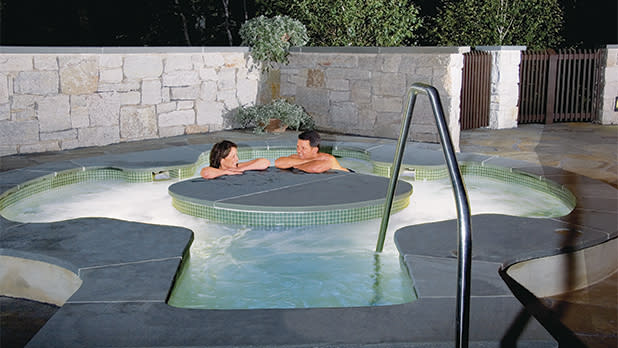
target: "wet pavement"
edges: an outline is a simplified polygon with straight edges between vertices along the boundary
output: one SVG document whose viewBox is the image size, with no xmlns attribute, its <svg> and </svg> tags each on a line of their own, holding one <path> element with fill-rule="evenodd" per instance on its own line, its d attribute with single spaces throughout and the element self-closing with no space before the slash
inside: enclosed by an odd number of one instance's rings
<svg viewBox="0 0 618 348">
<path fill-rule="evenodd" d="M 460 142 L 461 152 L 472 152 L 520 160 L 550 167 L 556 167 L 604 182 L 618 188 L 618 125 L 604 126 L 588 123 L 558 123 L 549 125 L 532 124 L 522 125 L 515 129 L 501 130 L 475 129 L 462 132 Z M 544 299 L 545 304 L 552 308 L 563 308 L 563 319 L 589 347 L 618 347 L 618 272 L 610 277 L 588 288 L 559 296 Z"/>
<path fill-rule="evenodd" d="M 554 167 L 602 181 L 618 188 L 618 126 L 603 126 L 586 123 L 569 123 L 546 125 L 521 125 L 517 129 L 501 130 L 476 129 L 461 132 L 460 147 L 462 153 L 474 153 L 528 162 L 544 167 Z M 565 313 L 565 318 L 581 340 L 591 347 L 617 346 L 616 338 L 618 311 L 618 281 L 614 272 L 614 276 L 583 290 L 562 296 L 543 299 L 548 306 L 567 306 L 571 309 Z M 102 147 L 77 149 L 52 153 L 14 155 L 0 158 L 0 172 L 52 162 L 112 154 L 118 154 L 196 144 L 213 143 L 225 138 L 225 131 L 207 134 L 186 136 L 111 145 Z M 29 325 L 20 333 L 18 325 L 6 326 L 7 321 L 18 322 L 12 315 L 18 315 L 21 311 L 30 319 L 44 322 L 55 310 L 43 304 L 41 310 L 31 309 L 32 304 L 2 298 L 2 346 L 19 346 L 24 336 L 37 331 L 36 325 Z M 20 340 L 9 341 L 6 336 L 22 337 Z M 584 311 L 588 314 L 584 316 L 575 315 Z M 247 138 L 252 138 L 253 134 L 247 133 Z M 586 319 L 591 317 L 596 319 L 591 321 Z M 329 135 L 325 134 L 323 138 L 327 139 Z"/>
<path fill-rule="evenodd" d="M 618 188 L 618 125 L 603 126 L 590 123 L 557 123 L 549 125 L 533 124 L 521 125 L 517 128 L 501 130 L 477 129 L 462 131 L 460 139 L 461 151 L 501 157 L 524 161 L 550 167 L 555 167 L 605 182 Z"/>
</svg>

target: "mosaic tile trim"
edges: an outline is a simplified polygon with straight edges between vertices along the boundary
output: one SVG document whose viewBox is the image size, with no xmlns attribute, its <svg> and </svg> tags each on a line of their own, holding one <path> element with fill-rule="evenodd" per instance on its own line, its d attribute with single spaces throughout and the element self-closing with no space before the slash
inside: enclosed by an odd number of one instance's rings
<svg viewBox="0 0 618 348">
<path fill-rule="evenodd" d="M 40 178 L 28 181 L 9 190 L 0 195 L 0 210 L 12 205 L 20 200 L 42 192 L 54 190 L 64 186 L 87 182 L 102 181 L 123 181 L 131 183 L 152 182 L 154 176 L 152 171 L 125 170 L 117 168 L 101 167 L 94 167 L 90 168 L 80 168 L 67 170 L 46 175 Z M 170 177 L 179 177 L 179 169 L 173 169 L 169 171 Z"/>
<path fill-rule="evenodd" d="M 415 171 L 415 180 L 438 180 L 450 177 L 449 176 L 446 166 L 422 166 L 406 164 L 401 164 L 400 175 L 406 174 L 403 172 L 410 171 Z M 374 174 L 386 177 L 390 177 L 391 171 L 392 163 L 388 163 L 375 161 L 373 163 L 373 172 Z"/>
<path fill-rule="evenodd" d="M 574 208 L 576 204 L 576 198 L 573 193 L 563 186 L 545 178 L 514 169 L 496 166 L 490 166 L 474 162 L 459 162 L 460 171 L 465 180 L 465 176 L 476 176 L 488 178 L 508 183 L 518 184 L 534 190 L 549 194 L 559 199 L 569 207 Z M 436 166 L 419 166 L 406 164 L 402 164 L 400 172 L 400 178 L 410 178 L 410 171 L 414 174 L 412 180 L 425 180 L 429 181 L 434 180 L 449 179 L 449 174 L 446 165 Z M 373 162 L 374 174 L 389 177 L 391 171 L 392 163 L 377 162 Z"/>
<path fill-rule="evenodd" d="M 350 158 L 362 160 L 369 162 L 371 161 L 371 157 L 370 153 L 364 150 L 356 148 L 337 148 L 332 149 L 331 153 L 333 156 L 345 158 Z"/>
<path fill-rule="evenodd" d="M 294 212 L 286 211 L 268 211 L 246 210 L 227 209 L 223 207 L 218 207 L 208 206 L 172 197 L 172 204 L 176 209 L 185 214 L 217 222 L 228 224 L 253 225 L 266 226 L 292 226 L 347 223 L 363 221 L 377 218 L 381 218 L 384 210 L 383 204 L 371 205 L 346 209 L 334 209 L 315 211 L 298 211 Z M 409 195 L 393 200 L 392 214 L 406 208 L 409 204 Z"/>
<path fill-rule="evenodd" d="M 264 148 L 238 148 L 238 152 L 239 160 L 244 161 L 253 159 L 258 158 L 264 158 L 275 159 L 281 157 L 290 155 L 296 153 L 296 148 L 278 147 L 266 147 Z"/>
<path fill-rule="evenodd" d="M 90 181 L 111 180 L 122 180 L 133 183 L 144 182 L 150 182 L 155 179 L 153 169 L 128 170 L 120 168 L 100 167 L 78 168 L 50 174 L 23 183 L 0 194 L 0 210 L 5 208 L 29 196 L 68 185 Z M 574 207 L 576 203 L 576 198 L 567 188 L 544 178 L 510 168 L 488 166 L 471 162 L 461 162 L 460 169 L 463 176 L 471 175 L 486 177 L 506 182 L 519 184 L 555 196 L 568 205 Z M 334 156 L 354 158 L 373 162 L 373 174 L 389 177 L 392 163 L 371 161 L 370 154 L 366 150 L 343 146 L 339 147 L 323 146 L 322 151 L 331 152 Z M 448 178 L 448 172 L 446 166 L 422 166 L 403 164 L 401 177 L 410 180 L 435 180 Z M 283 147 L 242 147 L 238 149 L 240 160 L 247 160 L 260 157 L 273 159 L 295 153 L 295 148 Z M 170 179 L 183 179 L 196 176 L 196 170 L 209 164 L 209 151 L 201 154 L 194 164 L 178 167 L 161 169 L 169 174 Z"/>
</svg>

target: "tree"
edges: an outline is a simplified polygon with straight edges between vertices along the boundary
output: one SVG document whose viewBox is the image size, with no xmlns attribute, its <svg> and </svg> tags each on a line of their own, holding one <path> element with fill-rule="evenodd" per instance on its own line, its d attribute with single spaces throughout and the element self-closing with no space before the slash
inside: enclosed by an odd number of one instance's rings
<svg viewBox="0 0 618 348">
<path fill-rule="evenodd" d="M 160 18 L 160 21 L 151 23 L 148 33 L 154 33 L 153 40 L 171 30 L 181 33 L 185 45 L 227 45 L 232 46 L 240 43 L 238 31 L 242 23 L 254 15 L 253 8 L 253 1 L 244 0 L 240 1 L 220 0 L 173 0 L 170 13 L 166 16 Z M 156 14 L 161 12 L 152 12 Z M 167 2 L 159 2 L 164 4 Z"/>
<path fill-rule="evenodd" d="M 437 45 L 471 46 L 494 45 L 524 45 L 530 48 L 555 48 L 563 41 L 560 34 L 563 23 L 563 17 L 561 8 L 557 0 L 446 0 L 444 6 L 438 10 L 438 14 L 433 19 L 433 29 L 429 30 L 430 41 Z"/>
<path fill-rule="evenodd" d="M 391 46 L 414 45 L 417 39 L 417 31 L 422 24 L 418 9 L 411 0 L 293 0 L 289 1 L 273 0 L 263 0 L 258 5 L 262 6 L 262 13 L 268 15 L 283 14 L 301 21 L 307 28 L 312 46 Z"/>
</svg>

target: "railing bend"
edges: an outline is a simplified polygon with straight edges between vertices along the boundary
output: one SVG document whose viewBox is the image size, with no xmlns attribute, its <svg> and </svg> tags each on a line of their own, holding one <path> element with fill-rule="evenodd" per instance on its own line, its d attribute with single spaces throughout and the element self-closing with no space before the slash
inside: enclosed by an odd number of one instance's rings
<svg viewBox="0 0 618 348">
<path fill-rule="evenodd" d="M 382 251 L 394 196 L 411 121 L 412 113 L 416 99 L 417 93 L 424 93 L 428 95 L 436 122 L 444 156 L 446 161 L 453 189 L 457 211 L 458 232 L 458 265 L 457 294 L 456 347 L 467 348 L 468 344 L 470 296 L 471 254 L 472 247 L 471 240 L 471 217 L 468 198 L 456 158 L 453 146 L 443 112 L 438 93 L 434 87 L 420 83 L 414 83 L 409 90 L 408 106 L 402 122 L 401 130 L 395 155 L 379 235 L 376 252 Z"/>
</svg>

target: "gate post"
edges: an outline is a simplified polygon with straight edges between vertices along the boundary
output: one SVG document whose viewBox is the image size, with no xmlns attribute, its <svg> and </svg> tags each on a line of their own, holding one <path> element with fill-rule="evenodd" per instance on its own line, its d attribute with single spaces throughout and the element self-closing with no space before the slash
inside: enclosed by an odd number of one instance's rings
<svg viewBox="0 0 618 348">
<path fill-rule="evenodd" d="M 602 87 L 600 96 L 601 102 L 599 117 L 600 122 L 605 125 L 618 124 L 618 111 L 616 110 L 618 102 L 616 101 L 618 98 L 618 45 L 607 45 L 604 53 L 604 57 L 605 62 L 603 62 L 604 70 L 599 71 L 604 79 L 600 82 Z"/>
<path fill-rule="evenodd" d="M 489 52 L 492 56 L 491 87 L 489 125 L 489 129 L 495 129 L 516 128 L 517 124 L 519 91 L 519 68 L 521 60 L 521 51 L 525 50 L 527 46 L 481 46 L 474 49 Z"/>
<path fill-rule="evenodd" d="M 553 123 L 555 107 L 556 89 L 557 69 L 558 55 L 553 52 L 550 53 L 549 62 L 548 73 L 547 94 L 546 108 L 545 119 L 545 124 L 549 124 Z"/>
</svg>

